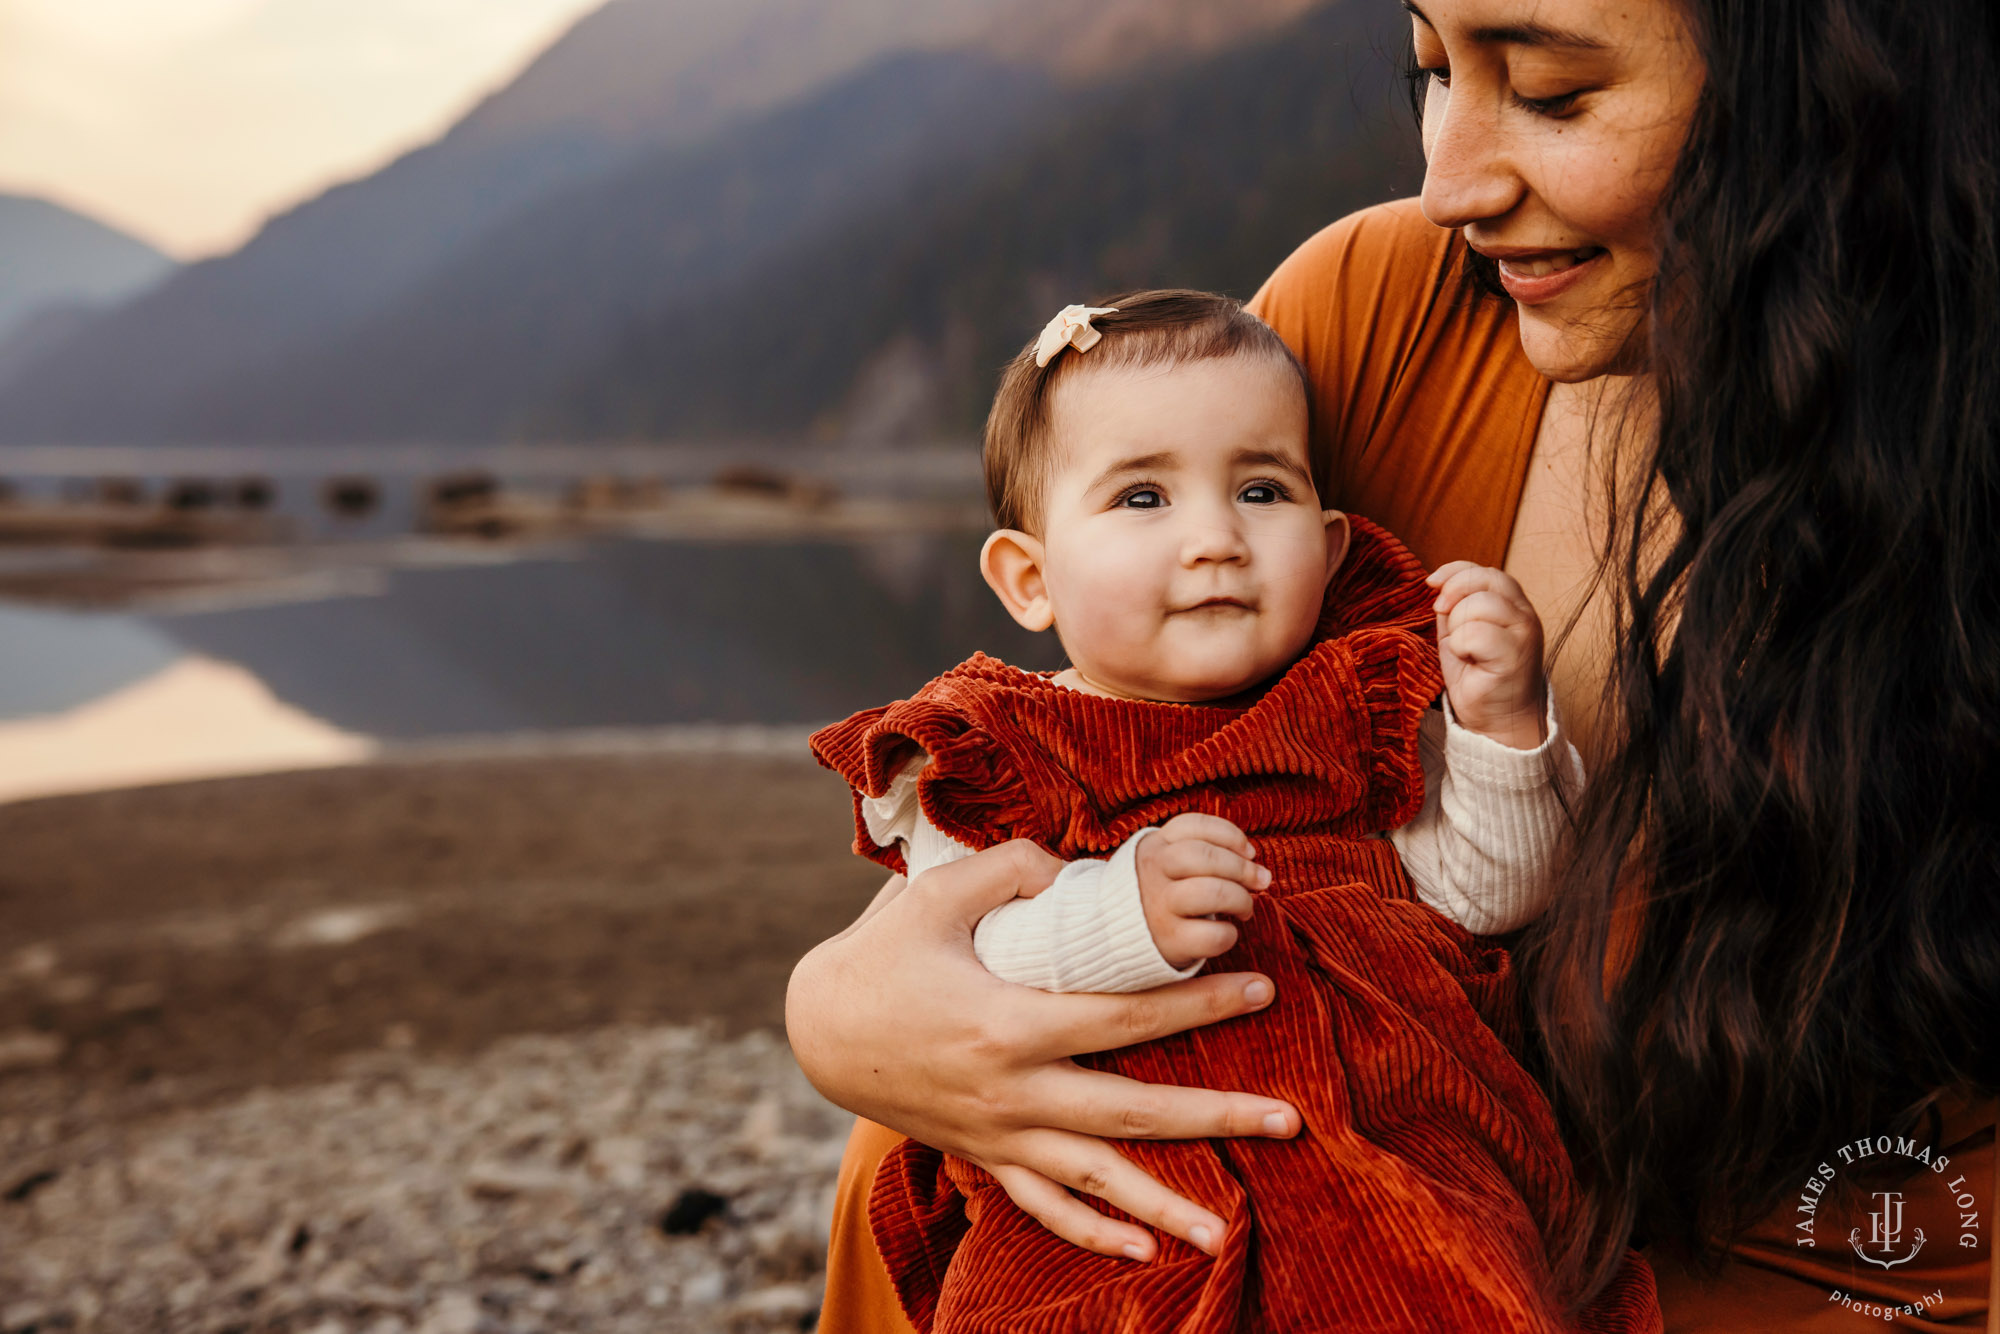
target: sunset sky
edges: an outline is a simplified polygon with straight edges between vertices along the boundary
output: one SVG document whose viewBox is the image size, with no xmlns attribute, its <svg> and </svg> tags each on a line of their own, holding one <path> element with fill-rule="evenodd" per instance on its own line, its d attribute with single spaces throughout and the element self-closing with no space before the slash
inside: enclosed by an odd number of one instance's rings
<svg viewBox="0 0 2000 1334">
<path fill-rule="evenodd" d="M 265 216 L 339 180 L 363 174 L 443 129 L 481 95 L 504 82 L 553 37 L 602 0 L 0 0 L 0 190 L 43 195 L 113 223 L 185 259 L 217 253 L 239 245 Z"/>
</svg>

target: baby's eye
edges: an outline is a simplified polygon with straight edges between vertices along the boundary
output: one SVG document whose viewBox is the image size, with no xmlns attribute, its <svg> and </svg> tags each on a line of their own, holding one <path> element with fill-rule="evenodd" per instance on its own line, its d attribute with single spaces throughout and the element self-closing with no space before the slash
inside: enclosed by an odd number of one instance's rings
<svg viewBox="0 0 2000 1334">
<path fill-rule="evenodd" d="M 1163 507 L 1166 502 L 1164 495 L 1156 488 L 1151 486 L 1136 486 L 1121 494 L 1116 503 L 1121 507 L 1140 509 L 1153 509 Z"/>
<path fill-rule="evenodd" d="M 1274 483 L 1266 482 L 1257 482 L 1244 487 L 1239 494 L 1239 502 L 1256 505 L 1266 505 L 1278 503 L 1285 498 L 1286 493 L 1282 487 Z"/>
</svg>

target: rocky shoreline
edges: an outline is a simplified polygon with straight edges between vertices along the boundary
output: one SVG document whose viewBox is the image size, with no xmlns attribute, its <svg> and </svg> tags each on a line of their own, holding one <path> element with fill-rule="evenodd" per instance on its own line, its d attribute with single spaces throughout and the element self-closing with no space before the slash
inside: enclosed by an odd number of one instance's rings
<svg viewBox="0 0 2000 1334">
<path fill-rule="evenodd" d="M 18 1167 L 0 1216 L 0 1329 L 10 1330 L 310 1331 L 315 1334 L 509 1334 L 512 1330 L 658 1333 L 810 1329 L 818 1310 L 833 1179 L 850 1119 L 821 1100 L 799 1074 L 782 1042 L 763 1030 L 725 1039 L 714 1028 L 662 1027 L 507 1039 L 472 1059 L 440 1060 L 389 1051 L 348 1058 L 335 1079 L 303 1087 L 256 1091 L 217 1105 L 128 1123 L 98 1121 L 54 1078 L 32 1099 L 15 1089 L 4 1155 Z"/>
<path fill-rule="evenodd" d="M 430 759 L 4 804 L 0 811 L 0 1175 L 0 1331 L 207 1334 L 525 1334 L 560 1331 L 746 1334 L 811 1328 L 817 1317 L 831 1186 L 850 1119 L 818 1099 L 778 1036 L 784 980 L 797 956 L 858 912 L 881 873 L 848 852 L 853 819 L 843 787 L 802 756 L 623 753 Z"/>
</svg>

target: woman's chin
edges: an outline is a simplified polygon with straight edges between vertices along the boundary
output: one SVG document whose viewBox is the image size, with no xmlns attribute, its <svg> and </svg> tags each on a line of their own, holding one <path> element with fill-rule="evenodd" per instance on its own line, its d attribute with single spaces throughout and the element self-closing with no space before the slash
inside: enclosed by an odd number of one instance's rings
<svg viewBox="0 0 2000 1334">
<path fill-rule="evenodd" d="M 1612 374 L 1628 374 L 1634 371 L 1632 350 L 1642 343 L 1634 335 L 1629 315 L 1598 310 L 1596 321 L 1573 314 L 1567 318 L 1545 307 L 1517 305 L 1522 351 L 1536 371 L 1554 383 L 1577 384 Z"/>
</svg>

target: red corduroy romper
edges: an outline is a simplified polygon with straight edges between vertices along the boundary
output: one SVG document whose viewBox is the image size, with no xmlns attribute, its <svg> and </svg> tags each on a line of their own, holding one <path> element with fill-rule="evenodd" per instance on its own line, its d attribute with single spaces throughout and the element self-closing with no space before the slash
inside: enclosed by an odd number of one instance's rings
<svg viewBox="0 0 2000 1334">
<path fill-rule="evenodd" d="M 1235 948 L 1212 967 L 1270 974 L 1278 999 L 1264 1012 L 1083 1061 L 1142 1081 L 1252 1091 L 1286 1099 L 1302 1111 L 1306 1130 L 1294 1140 L 1126 1141 L 1123 1152 L 1162 1182 L 1229 1221 L 1214 1259 L 1164 1234 L 1154 1263 L 1103 1258 L 1067 1244 L 1015 1207 L 989 1174 L 912 1141 L 886 1157 L 871 1192 L 870 1223 L 905 1310 L 919 1330 L 1157 1333 L 1254 1330 L 1647 1331 L 1661 1326 L 1649 1269 L 1633 1255 L 1610 1290 L 1573 1318 L 1551 1290 L 1548 1257 L 1574 1242 L 1578 1188 L 1544 1096 L 1513 1055 L 1522 1035 L 1509 957 L 1412 899 L 1393 846 L 1379 834 L 1410 819 L 1422 805 L 1419 721 L 1441 691 L 1429 590 L 1420 563 L 1381 529 L 1356 519 L 1353 549 L 1332 586 L 1315 646 L 1253 705 L 1231 708 L 1121 701 L 1079 693 L 979 654 L 906 700 L 860 714 L 815 736 L 814 753 L 862 794 L 881 796 L 917 745 L 932 757 L 918 781 L 922 808 L 933 826 L 974 849 L 1028 837 L 1062 858 L 1107 857 L 1136 831 L 1194 810 L 1226 817 L 1248 833 L 1274 876 Z M 857 850 L 900 872 L 900 851 L 874 845 L 859 814 Z"/>
</svg>

